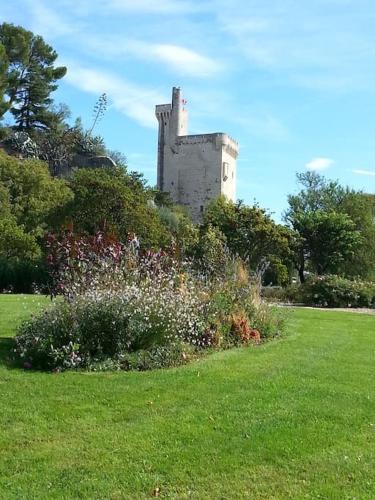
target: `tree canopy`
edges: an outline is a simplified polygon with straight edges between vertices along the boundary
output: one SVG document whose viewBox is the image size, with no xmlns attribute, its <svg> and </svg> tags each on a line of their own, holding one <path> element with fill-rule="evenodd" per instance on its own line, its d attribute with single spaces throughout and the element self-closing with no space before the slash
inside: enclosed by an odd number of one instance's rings
<svg viewBox="0 0 375 500">
<path fill-rule="evenodd" d="M 240 202 L 234 203 L 222 197 L 210 203 L 204 215 L 204 224 L 218 228 L 226 238 L 226 242 L 230 251 L 248 262 L 251 269 L 255 270 L 264 264 L 280 262 L 285 267 L 289 265 L 290 253 L 290 241 L 292 236 L 286 227 L 275 223 L 267 211 L 257 206 L 248 206 Z"/>
<path fill-rule="evenodd" d="M 62 78 L 66 73 L 66 67 L 53 65 L 58 57 L 55 50 L 45 42 L 41 36 L 35 35 L 31 32 L 21 27 L 3 22 L 0 26 L 0 60 L 4 62 L 0 68 L 0 100 L 2 115 L 8 109 L 13 116 L 18 129 L 28 131 L 38 128 L 47 128 L 57 119 L 50 107 L 53 101 L 50 95 L 57 88 L 56 81 Z M 8 98 L 5 102 L 4 95 Z"/>
<path fill-rule="evenodd" d="M 375 271 L 375 251 L 374 196 L 342 186 L 336 181 L 329 180 L 315 172 L 297 173 L 297 179 L 302 188 L 298 194 L 288 196 L 288 208 L 284 215 L 285 222 L 296 234 L 294 261 L 302 282 L 306 270 L 317 274 L 330 273 L 338 273 L 348 276 L 359 276 L 366 278 L 373 276 Z"/>
</svg>

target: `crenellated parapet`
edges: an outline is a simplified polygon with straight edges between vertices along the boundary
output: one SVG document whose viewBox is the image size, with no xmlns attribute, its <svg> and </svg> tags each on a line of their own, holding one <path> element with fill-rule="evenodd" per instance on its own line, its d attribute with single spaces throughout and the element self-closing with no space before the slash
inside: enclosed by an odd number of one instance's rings
<svg viewBox="0 0 375 500">
<path fill-rule="evenodd" d="M 162 104 L 160 105 L 156 105 L 155 110 L 155 114 L 158 120 L 161 119 L 170 118 L 172 108 L 171 104 Z"/>
<path fill-rule="evenodd" d="M 192 145 L 210 143 L 214 145 L 216 149 L 224 148 L 226 152 L 236 159 L 238 155 L 239 151 L 239 146 L 237 142 L 231 138 L 228 134 L 222 133 L 212 133 L 208 134 L 198 134 L 194 135 L 180 136 L 176 138 L 176 145 Z"/>
</svg>

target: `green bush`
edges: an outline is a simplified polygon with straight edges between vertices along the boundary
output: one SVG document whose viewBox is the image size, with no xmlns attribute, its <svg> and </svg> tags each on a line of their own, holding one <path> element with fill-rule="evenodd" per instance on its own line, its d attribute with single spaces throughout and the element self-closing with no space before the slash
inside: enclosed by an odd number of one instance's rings
<svg viewBox="0 0 375 500">
<path fill-rule="evenodd" d="M 135 258 L 123 267 L 90 268 L 90 279 L 85 275 L 87 288 L 79 286 L 79 291 L 57 300 L 54 305 L 22 325 L 16 338 L 15 355 L 29 367 L 40 369 L 66 369 L 70 368 L 142 370 L 177 365 L 184 363 L 210 349 L 227 348 L 234 345 L 256 343 L 279 335 L 284 327 L 279 313 L 259 300 L 259 287 L 250 282 L 244 267 L 235 262 L 225 278 L 197 276 L 192 269 L 182 270 L 176 260 L 158 254 L 136 262 Z"/>
<path fill-rule="evenodd" d="M 85 367 L 93 363 L 109 359 L 114 359 L 123 354 L 153 349 L 157 346 L 173 346 L 177 343 L 186 342 L 193 346 L 199 346 L 199 338 L 204 329 L 200 302 L 189 292 L 165 287 L 165 283 L 154 283 L 125 286 L 117 292 L 96 290 L 91 293 L 75 297 L 72 301 L 57 301 L 54 306 L 22 325 L 16 338 L 16 352 L 19 358 L 28 362 L 35 368 L 43 369 Z"/>
<path fill-rule="evenodd" d="M 145 371 L 155 369 L 178 367 L 191 361 L 201 355 L 202 351 L 184 342 L 169 345 L 161 346 L 155 346 L 147 350 L 141 350 L 130 353 L 124 352 L 117 356 L 101 361 L 92 363 L 88 366 L 88 370 L 93 371 Z"/>
<path fill-rule="evenodd" d="M 268 302 L 274 302 L 299 303 L 303 303 L 304 299 L 302 290 L 304 289 L 300 284 L 294 283 L 284 287 L 279 286 L 275 287 L 268 286 L 262 288 L 262 298 Z"/>
<path fill-rule="evenodd" d="M 0 292 L 24 293 L 47 292 L 49 283 L 49 275 L 45 263 L 41 261 L 20 260 L 12 259 L 0 258 Z"/>
<path fill-rule="evenodd" d="M 301 296 L 302 300 L 305 304 L 322 306 L 327 307 L 365 307 L 370 308 L 375 306 L 375 283 L 358 280 L 351 280 L 335 275 L 328 275 L 315 277 L 308 280 L 301 286 Z"/>
</svg>

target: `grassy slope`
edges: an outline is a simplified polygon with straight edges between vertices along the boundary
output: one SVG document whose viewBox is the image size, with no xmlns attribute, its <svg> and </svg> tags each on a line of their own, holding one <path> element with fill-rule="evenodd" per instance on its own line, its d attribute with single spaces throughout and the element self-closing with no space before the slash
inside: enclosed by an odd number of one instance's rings
<svg viewBox="0 0 375 500">
<path fill-rule="evenodd" d="M 299 310 L 292 314 L 290 332 L 285 339 L 260 347 L 222 352 L 181 369 L 142 373 L 87 374 L 83 373 L 46 374 L 9 369 L 4 365 L 4 352 L 10 341 L 2 341 L 3 355 L 0 366 L 0 498 L 148 498 L 157 486 L 163 497 L 192 498 L 375 498 L 375 386 L 374 382 L 375 340 L 375 318 L 367 315 Z M 37 307 L 41 299 L 4 296 L 0 298 L 0 336 L 10 337 L 18 320 Z"/>
</svg>

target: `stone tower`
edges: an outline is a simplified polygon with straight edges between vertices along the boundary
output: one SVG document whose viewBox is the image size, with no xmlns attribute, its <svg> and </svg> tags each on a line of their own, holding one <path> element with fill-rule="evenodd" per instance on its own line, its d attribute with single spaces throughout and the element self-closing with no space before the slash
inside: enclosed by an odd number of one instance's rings
<svg viewBox="0 0 375 500">
<path fill-rule="evenodd" d="M 236 193 L 236 159 L 238 155 L 238 144 L 226 134 L 220 133 L 193 135 L 188 135 L 188 115 L 179 88 L 174 87 L 172 93 L 172 104 L 157 105 L 155 111 L 159 124 L 158 142 L 157 185 L 160 190 L 169 193 L 174 202 L 187 207 L 194 221 L 200 222 L 205 207 L 210 200 L 224 194 L 229 200 L 235 201 Z"/>
</svg>

